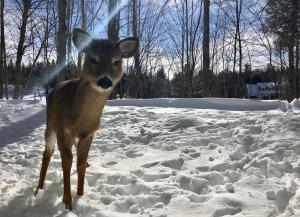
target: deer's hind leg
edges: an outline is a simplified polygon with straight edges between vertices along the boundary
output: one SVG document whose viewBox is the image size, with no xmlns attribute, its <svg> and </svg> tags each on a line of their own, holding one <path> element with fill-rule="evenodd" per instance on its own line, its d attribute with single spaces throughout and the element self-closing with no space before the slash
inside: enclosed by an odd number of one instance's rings
<svg viewBox="0 0 300 217">
<path fill-rule="evenodd" d="M 39 189 L 43 189 L 45 179 L 47 171 L 51 157 L 54 151 L 54 149 L 56 142 L 56 133 L 52 130 L 49 129 L 49 127 L 46 128 L 45 137 L 45 141 L 46 145 L 43 154 L 42 164 L 40 172 L 39 181 L 38 185 L 35 191 L 34 195 L 37 195 Z"/>
</svg>

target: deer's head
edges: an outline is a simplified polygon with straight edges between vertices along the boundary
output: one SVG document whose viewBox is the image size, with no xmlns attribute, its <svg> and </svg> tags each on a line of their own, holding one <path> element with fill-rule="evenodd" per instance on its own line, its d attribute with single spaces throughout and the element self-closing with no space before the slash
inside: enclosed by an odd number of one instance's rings
<svg viewBox="0 0 300 217">
<path fill-rule="evenodd" d="M 132 37 L 121 40 L 117 42 L 115 41 L 107 40 L 95 39 L 82 29 L 76 28 L 73 32 L 73 42 L 77 49 L 84 53 L 84 61 L 82 67 L 82 77 L 91 83 L 92 86 L 97 88 L 100 91 L 107 91 L 112 89 L 118 82 L 122 76 L 122 59 L 132 57 L 138 49 L 139 43 L 138 38 Z"/>
</svg>

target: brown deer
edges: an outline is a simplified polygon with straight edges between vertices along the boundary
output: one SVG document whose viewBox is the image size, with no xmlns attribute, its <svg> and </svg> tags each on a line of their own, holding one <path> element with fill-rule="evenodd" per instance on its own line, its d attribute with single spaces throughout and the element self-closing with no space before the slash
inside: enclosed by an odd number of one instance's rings
<svg viewBox="0 0 300 217">
<path fill-rule="evenodd" d="M 77 168 L 78 178 L 77 195 L 80 196 L 84 194 L 84 180 L 87 163 L 87 159 L 91 143 L 95 132 L 99 126 L 103 108 L 114 87 L 122 77 L 122 59 L 132 57 L 138 49 L 139 44 L 139 40 L 134 37 L 124 39 L 118 42 L 107 40 L 94 39 L 86 32 L 77 28 L 73 32 L 73 44 L 80 50 L 82 50 L 85 56 L 81 71 L 81 77 L 77 79 L 65 81 L 56 86 L 49 96 L 47 104 L 47 119 L 45 135 L 46 146 L 43 154 L 42 165 L 40 172 L 39 183 L 34 195 L 36 195 L 39 189 L 43 189 L 44 182 L 47 170 L 54 148 L 56 141 L 61 155 L 63 172 L 64 186 L 63 202 L 70 211 L 72 208 L 72 202 L 70 180 L 70 172 L 72 164 L 72 146 L 78 138 L 77 149 Z"/>
</svg>

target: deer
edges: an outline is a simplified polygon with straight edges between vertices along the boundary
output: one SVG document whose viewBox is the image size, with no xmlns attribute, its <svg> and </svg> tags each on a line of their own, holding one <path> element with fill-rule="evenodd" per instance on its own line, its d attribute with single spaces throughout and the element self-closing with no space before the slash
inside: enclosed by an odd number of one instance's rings
<svg viewBox="0 0 300 217">
<path fill-rule="evenodd" d="M 43 189 L 47 171 L 51 157 L 54 152 L 54 148 L 57 143 L 61 158 L 61 164 L 63 172 L 63 196 L 62 201 L 65 205 L 67 209 L 72 210 L 72 201 L 70 179 L 70 173 L 73 159 L 72 152 L 73 143 L 76 147 L 77 157 L 77 173 L 78 177 L 77 186 L 77 196 L 82 196 L 84 192 L 84 182 L 86 169 L 88 165 L 87 160 L 91 144 L 95 133 L 99 127 L 103 109 L 113 89 L 120 80 L 122 76 L 122 59 L 131 57 L 137 52 L 139 45 L 139 39 L 135 37 L 130 37 L 119 41 L 115 41 L 104 39 L 95 39 L 87 32 L 79 28 L 73 29 L 72 41 L 76 48 L 84 53 L 84 60 L 81 69 L 81 74 L 79 78 L 61 82 L 55 87 L 49 95 L 47 101 L 46 114 L 45 149 L 43 153 L 38 185 L 33 195 L 37 195 L 39 189 Z"/>
</svg>

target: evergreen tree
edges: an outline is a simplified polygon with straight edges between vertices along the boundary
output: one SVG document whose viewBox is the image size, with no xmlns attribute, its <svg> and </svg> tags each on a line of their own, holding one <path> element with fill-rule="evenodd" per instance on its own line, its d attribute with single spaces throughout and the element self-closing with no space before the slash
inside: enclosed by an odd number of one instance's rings
<svg viewBox="0 0 300 217">
<path fill-rule="evenodd" d="M 287 48 L 288 52 L 288 72 L 286 76 L 286 83 L 289 85 L 286 91 L 288 100 L 292 100 L 294 97 L 299 96 L 299 76 L 297 71 L 298 67 L 295 63 L 295 55 L 296 57 L 296 64 L 299 59 L 299 55 L 296 54 L 296 45 L 299 40 L 300 24 L 300 5 L 299 0 L 269 0 L 266 11 L 268 16 L 267 21 L 269 31 L 273 33 L 276 37 L 276 43 L 280 50 Z"/>
</svg>

